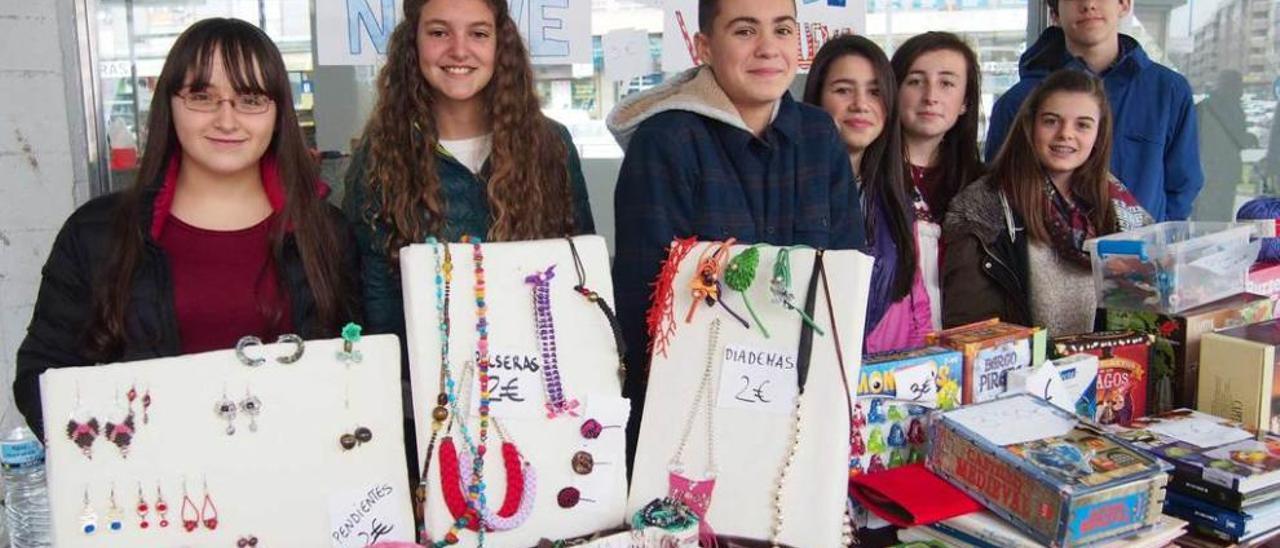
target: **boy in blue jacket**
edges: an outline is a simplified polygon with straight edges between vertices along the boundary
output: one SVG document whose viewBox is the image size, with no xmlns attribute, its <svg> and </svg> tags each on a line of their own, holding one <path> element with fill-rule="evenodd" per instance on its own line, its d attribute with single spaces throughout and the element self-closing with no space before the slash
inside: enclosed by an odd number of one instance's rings
<svg viewBox="0 0 1280 548">
<path fill-rule="evenodd" d="M 798 28 L 794 0 L 700 0 L 696 49 L 703 63 L 651 90 L 628 97 L 611 112 L 606 123 L 626 152 L 615 191 L 616 247 L 613 277 L 618 316 L 627 348 L 624 394 L 632 400 L 632 414 L 628 429 L 628 465 L 633 457 L 647 382 L 648 358 L 645 319 L 651 288 L 672 239 L 694 236 L 701 240 L 737 239 L 741 243 L 800 244 L 829 249 L 863 248 L 864 239 L 859 196 L 845 146 L 830 116 L 818 108 L 794 101 L 787 91 L 798 65 Z"/>
<path fill-rule="evenodd" d="M 1153 217 L 1160 221 L 1187 219 L 1204 180 L 1199 158 L 1197 120 L 1190 86 L 1184 77 L 1150 59 L 1135 39 L 1118 31 L 1119 22 L 1132 9 L 1132 0 L 1046 0 L 1056 26 L 1049 27 L 1022 56 L 1020 62 L 1020 81 L 996 102 L 990 121 L 985 148 L 986 162 L 993 161 L 1022 102 L 1042 80 L 1057 69 L 1071 68 L 1090 72 L 1103 80 L 1114 116 L 1112 170 Z"/>
</svg>

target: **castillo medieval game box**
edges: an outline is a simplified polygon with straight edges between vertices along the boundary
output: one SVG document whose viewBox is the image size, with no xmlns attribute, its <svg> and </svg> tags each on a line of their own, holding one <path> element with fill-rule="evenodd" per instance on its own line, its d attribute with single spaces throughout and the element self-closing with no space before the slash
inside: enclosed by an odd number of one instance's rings
<svg viewBox="0 0 1280 548">
<path fill-rule="evenodd" d="M 927 462 L 928 467 L 1043 544 L 1055 547 L 1083 545 L 1128 535 L 1153 527 L 1160 518 L 1169 466 L 1108 433 L 1043 400 L 1027 394 L 1020 394 L 939 414 L 933 425 L 934 435 Z"/>
</svg>

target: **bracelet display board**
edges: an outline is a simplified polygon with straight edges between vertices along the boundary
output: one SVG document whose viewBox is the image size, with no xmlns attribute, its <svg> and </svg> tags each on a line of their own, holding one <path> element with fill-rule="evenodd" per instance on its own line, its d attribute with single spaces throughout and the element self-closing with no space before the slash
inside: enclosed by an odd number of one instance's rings
<svg viewBox="0 0 1280 548">
<path fill-rule="evenodd" d="M 822 255 L 828 284 L 817 279 L 812 313 L 812 343 L 805 390 L 796 407 L 802 354 L 799 350 L 804 323 L 799 312 L 780 303 L 775 290 L 791 293 L 794 308 L 804 310 L 815 265 L 815 251 L 799 248 L 781 253 L 773 246 L 755 246 L 759 261 L 741 278 L 749 263 L 733 264 L 749 246 L 726 247 L 716 242 L 700 242 L 687 251 L 670 280 L 669 314 L 655 341 L 643 418 L 627 510 L 635 511 L 654 498 L 681 491 L 706 509 L 706 521 L 716 533 L 783 542 L 792 546 L 840 546 L 850 452 L 849 408 L 859 374 L 866 300 L 874 260 L 858 251 L 827 251 Z M 704 277 L 718 261 L 724 281 L 714 306 L 695 296 L 690 288 L 711 286 Z M 782 469 L 787 473 L 778 488 Z M 798 408 L 800 436 L 796 434 Z"/>
<path fill-rule="evenodd" d="M 287 342 L 111 365 L 49 369 L 40 379 L 47 446 L 47 469 L 53 545 L 63 547 L 154 546 L 363 546 L 373 540 L 412 540 L 413 522 L 405 460 L 398 341 L 392 334 L 359 339 L 345 356 L 359 355 L 359 361 L 337 357 L 345 350 L 343 339 Z M 355 444 L 347 450 L 340 441 L 345 434 Z"/>
<path fill-rule="evenodd" d="M 606 307 L 611 310 L 612 294 L 609 259 L 603 238 L 595 235 L 564 239 L 505 243 L 467 244 L 429 244 L 417 244 L 401 249 L 401 267 L 419 462 L 425 464 L 425 523 L 432 540 L 454 534 L 462 547 L 478 544 L 478 532 L 458 528 L 444 488 L 450 486 L 456 506 L 470 484 L 466 439 L 477 442 L 480 423 L 478 352 L 481 338 L 477 323 L 483 309 L 488 357 L 489 434 L 483 477 L 486 506 L 502 529 L 485 532 L 485 546 L 532 546 L 541 538 L 569 538 L 622 524 L 626 502 L 625 426 L 631 407 L 620 395 L 620 360 Z M 442 391 L 442 342 L 447 341 L 448 379 L 453 381 L 455 402 L 433 438 L 433 414 Z M 518 469 L 524 490 L 508 489 L 509 478 Z M 483 289 L 477 294 L 477 265 L 482 269 Z M 459 425 L 459 415 L 465 415 L 466 436 Z M 515 460 L 508 455 L 507 443 L 514 447 Z M 436 307 L 448 297 L 447 311 Z"/>
</svg>

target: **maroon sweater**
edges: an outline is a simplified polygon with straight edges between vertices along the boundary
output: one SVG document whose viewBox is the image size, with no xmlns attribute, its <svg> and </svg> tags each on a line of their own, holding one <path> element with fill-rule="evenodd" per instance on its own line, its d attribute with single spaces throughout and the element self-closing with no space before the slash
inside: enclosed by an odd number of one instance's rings
<svg viewBox="0 0 1280 548">
<path fill-rule="evenodd" d="M 231 348 L 244 335 L 255 335 L 269 342 L 282 333 L 292 332 L 292 325 L 288 298 L 279 285 L 276 269 L 272 263 L 268 240 L 273 215 L 251 227 L 230 231 L 207 230 L 190 225 L 171 215 L 163 227 L 158 243 L 168 257 L 182 352 L 186 354 Z"/>
</svg>

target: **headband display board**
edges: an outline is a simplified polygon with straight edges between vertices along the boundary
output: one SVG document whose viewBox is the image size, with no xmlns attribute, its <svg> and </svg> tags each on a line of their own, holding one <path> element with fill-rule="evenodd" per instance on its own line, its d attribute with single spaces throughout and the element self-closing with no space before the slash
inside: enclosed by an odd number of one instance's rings
<svg viewBox="0 0 1280 548">
<path fill-rule="evenodd" d="M 628 507 L 632 512 L 673 488 L 691 491 L 707 509 L 706 521 L 716 533 L 769 540 L 778 522 L 774 504 L 782 505 L 780 541 L 791 546 L 839 546 L 842 539 L 842 519 L 846 506 L 850 443 L 849 411 L 859 373 L 866 300 L 874 260 L 858 251 L 827 251 L 823 258 L 831 297 L 830 312 L 822 281 L 818 279 L 812 318 L 824 334 L 813 333 L 808 375 L 799 411 L 801 436 L 794 440 L 795 404 L 802 321 L 800 314 L 773 299 L 773 286 L 783 278 L 773 270 L 780 257 L 776 247 L 758 245 L 759 261 L 744 294 L 730 285 L 742 286 L 742 279 L 730 279 L 746 268 L 731 261 L 723 267 L 725 284 L 714 307 L 699 299 L 691 317 L 692 281 L 706 271 L 704 260 L 712 260 L 721 243 L 698 243 L 685 254 L 671 280 L 670 315 L 662 337 L 655 343 Z M 792 303 L 803 311 L 815 262 L 813 249 L 789 250 Z M 710 463 L 715 463 L 715 483 L 708 495 L 671 474 L 678 469 L 682 478 L 703 482 Z M 775 502 L 780 472 L 790 456 L 794 459 L 788 469 L 780 502 Z M 728 255 L 738 257 L 748 246 L 734 246 Z M 700 390 L 705 375 L 710 386 Z"/>
<path fill-rule="evenodd" d="M 338 358 L 343 339 L 248 346 L 241 355 L 264 360 L 259 366 L 246 366 L 234 349 L 102 366 L 49 369 L 40 379 L 47 446 L 47 468 L 53 545 L 61 547 L 160 546 L 245 546 L 254 538 L 260 546 L 364 546 L 369 540 L 412 540 L 413 522 L 404 450 L 398 340 L 390 334 L 362 338 L 351 347 L 361 361 L 347 363 Z M 363 427 L 355 447 L 343 449 L 339 439 Z"/>
<path fill-rule="evenodd" d="M 483 272 L 489 361 L 490 432 L 483 477 L 488 510 L 506 518 L 502 530 L 485 533 L 485 546 L 533 546 L 541 538 L 557 539 L 579 536 L 622 524 L 626 500 L 625 465 L 625 425 L 630 412 L 629 402 L 620 397 L 619 357 L 611 324 L 600 306 L 574 288 L 583 285 L 607 303 L 613 302 L 609 259 L 603 238 L 596 236 L 573 237 L 573 249 L 567 239 L 485 244 L 448 244 L 450 276 L 442 275 L 446 258 L 444 244 L 418 244 L 401 249 L 401 266 L 419 461 L 427 463 L 425 519 L 431 539 L 442 539 L 455 521 L 442 490 L 442 471 L 454 482 L 469 480 L 469 473 L 452 473 L 453 456 L 467 453 L 457 414 L 449 411 L 452 427 L 442 426 L 432 447 L 432 413 L 441 392 L 442 340 L 447 340 L 449 378 L 455 382 L 459 408 L 465 410 L 468 435 L 475 439 L 479 429 L 477 377 L 474 364 L 478 346 L 476 285 L 477 247 Z M 504 441 L 514 444 L 520 461 L 527 462 L 536 482 L 524 471 L 524 484 L 534 483 L 531 497 L 508 491 L 508 475 L 520 465 L 508 462 Z M 442 334 L 438 296 L 448 281 L 448 335 Z M 544 307 L 535 302 L 535 285 L 525 279 L 538 274 L 546 285 Z M 476 531 L 455 531 L 461 546 L 477 545 Z M 546 368 L 543 343 L 554 344 L 555 368 Z M 553 419 L 547 405 L 553 400 L 562 403 Z M 499 506 L 518 511 L 504 517 Z"/>
</svg>

